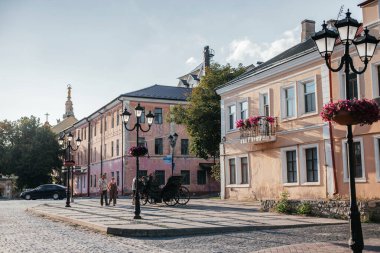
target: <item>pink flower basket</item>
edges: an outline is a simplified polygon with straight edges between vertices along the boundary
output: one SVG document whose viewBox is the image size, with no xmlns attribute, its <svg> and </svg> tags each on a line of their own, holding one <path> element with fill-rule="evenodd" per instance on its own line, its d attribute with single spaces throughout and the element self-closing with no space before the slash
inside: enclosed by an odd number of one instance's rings
<svg viewBox="0 0 380 253">
<path fill-rule="evenodd" d="M 330 102 L 324 106 L 320 115 L 324 121 L 333 121 L 341 125 L 354 125 L 358 124 L 363 125 L 367 124 L 370 125 L 379 120 L 379 108 L 377 104 L 374 100 L 362 99 L 353 99 L 351 100 L 340 100 L 337 102 Z"/>
<path fill-rule="evenodd" d="M 135 157 L 139 157 L 144 156 L 148 153 L 148 149 L 146 147 L 142 146 L 134 146 L 129 149 L 129 154 Z"/>
</svg>

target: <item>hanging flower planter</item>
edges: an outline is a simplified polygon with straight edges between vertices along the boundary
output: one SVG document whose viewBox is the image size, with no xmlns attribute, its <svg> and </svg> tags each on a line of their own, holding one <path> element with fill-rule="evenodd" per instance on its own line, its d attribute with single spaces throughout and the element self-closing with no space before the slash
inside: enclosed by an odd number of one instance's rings
<svg viewBox="0 0 380 253">
<path fill-rule="evenodd" d="M 377 104 L 374 100 L 362 99 L 354 99 L 350 100 L 340 100 L 337 102 L 330 102 L 324 106 L 320 115 L 324 121 L 333 121 L 341 125 L 354 125 L 358 124 L 363 125 L 367 124 L 370 125 L 375 122 L 379 121 L 379 109 Z"/>
<path fill-rule="evenodd" d="M 345 111 L 339 111 L 333 116 L 332 121 L 333 121 L 341 125 L 355 125 L 360 123 L 359 119 L 356 116 L 355 118 L 355 114 Z"/>
<path fill-rule="evenodd" d="M 271 125 L 275 124 L 275 118 L 270 116 L 252 116 L 245 120 L 243 120 L 241 119 L 236 121 L 236 127 L 240 130 L 248 130 L 256 127 L 260 125 L 261 124 L 265 124 L 267 123 Z"/>
<path fill-rule="evenodd" d="M 129 149 L 129 154 L 135 157 L 139 157 L 144 156 L 148 153 L 148 149 L 146 147 L 142 146 L 134 146 Z"/>
</svg>

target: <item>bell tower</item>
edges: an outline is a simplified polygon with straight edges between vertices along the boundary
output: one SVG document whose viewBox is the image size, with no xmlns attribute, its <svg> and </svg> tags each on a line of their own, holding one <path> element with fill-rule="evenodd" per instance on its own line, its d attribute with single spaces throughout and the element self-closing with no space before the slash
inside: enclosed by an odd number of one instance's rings
<svg viewBox="0 0 380 253">
<path fill-rule="evenodd" d="M 65 104 L 65 114 L 63 115 L 63 119 L 67 118 L 68 117 L 74 116 L 73 108 L 73 104 L 71 100 L 71 90 L 72 88 L 70 84 L 68 84 L 67 87 L 67 100 Z"/>
</svg>

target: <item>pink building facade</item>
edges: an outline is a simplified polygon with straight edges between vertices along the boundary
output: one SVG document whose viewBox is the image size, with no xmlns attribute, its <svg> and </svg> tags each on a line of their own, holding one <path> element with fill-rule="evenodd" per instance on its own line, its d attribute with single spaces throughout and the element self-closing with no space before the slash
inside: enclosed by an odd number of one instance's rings
<svg viewBox="0 0 380 253">
<path fill-rule="evenodd" d="M 144 133 L 140 131 L 139 145 L 144 145 L 148 147 L 149 155 L 140 158 L 140 176 L 152 174 L 164 185 L 172 174 L 171 163 L 165 161 L 172 152 L 169 142 L 168 137 L 176 132 L 178 137 L 174 151 L 174 175 L 183 175 L 184 184 L 193 194 L 205 194 L 219 192 L 220 184 L 210 177 L 210 167 L 213 162 L 195 157 L 189 150 L 190 139 L 184 126 L 169 122 L 170 114 L 170 108 L 175 105 L 187 103 L 186 98 L 191 93 L 191 88 L 154 85 L 153 86 L 137 91 L 121 95 L 89 116 L 79 121 L 65 131 L 71 131 L 75 137 L 79 136 L 82 140 L 81 145 L 74 155 L 77 167 L 75 172 L 73 181 L 74 195 L 88 196 L 98 194 L 98 182 L 100 174 L 106 174 L 109 181 L 114 176 L 118 186 L 119 194 L 131 194 L 132 179 L 136 176 L 136 159 L 128 154 L 129 147 L 136 146 L 136 131 L 126 131 L 120 116 L 125 107 L 132 113 L 128 127 L 132 128 L 135 123 L 134 109 L 138 103 L 145 109 L 144 115 L 151 111 L 155 116 L 155 120 L 149 132 Z M 143 129 L 149 129 L 144 116 L 141 125 Z"/>
<path fill-rule="evenodd" d="M 349 194 L 346 137 L 346 127 L 334 123 L 330 124 L 322 121 L 320 114 L 324 104 L 346 98 L 344 71 L 333 73 L 329 71 L 310 37 L 315 31 L 315 21 L 303 20 L 302 25 L 301 42 L 271 59 L 251 69 L 236 79 L 219 87 L 217 92 L 221 97 L 221 127 L 222 131 L 221 154 L 221 194 L 223 198 L 248 200 L 275 199 L 279 198 L 281 192 L 287 191 L 292 199 L 322 199 L 338 197 L 347 198 Z M 356 191 L 359 199 L 371 199 L 380 198 L 380 123 L 377 122 L 370 126 L 353 126 L 356 163 Z M 380 50 L 378 46 L 365 74 L 360 75 L 350 74 L 350 82 L 357 98 L 380 99 Z M 367 26 L 377 38 L 380 34 L 380 14 L 379 1 L 365 1 L 359 5 L 363 11 L 363 27 Z M 264 116 L 259 127 L 249 130 L 239 130 L 235 122 L 240 119 L 245 119 L 250 116 Z M 337 45 L 331 61 L 336 68 L 343 53 L 343 45 Z M 359 67 L 364 66 L 352 45 L 351 52 L 355 66 Z M 267 123 L 266 117 L 274 117 L 276 120 L 274 124 Z"/>
</svg>

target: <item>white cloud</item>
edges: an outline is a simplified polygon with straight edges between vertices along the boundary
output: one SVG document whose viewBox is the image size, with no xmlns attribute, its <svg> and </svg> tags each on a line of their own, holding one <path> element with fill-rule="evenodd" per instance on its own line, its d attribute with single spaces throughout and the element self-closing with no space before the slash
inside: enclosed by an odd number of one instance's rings
<svg viewBox="0 0 380 253">
<path fill-rule="evenodd" d="M 251 63 L 257 61 L 265 61 L 275 56 L 300 42 L 300 27 L 290 30 L 284 32 L 281 38 L 274 41 L 270 43 L 256 43 L 246 38 L 241 40 L 234 40 L 230 43 L 229 50 L 229 54 L 227 57 L 227 62 L 240 62 Z"/>
<path fill-rule="evenodd" d="M 197 62 L 197 60 L 193 57 L 191 57 L 186 60 L 186 64 L 191 65 L 195 65 Z"/>
</svg>

